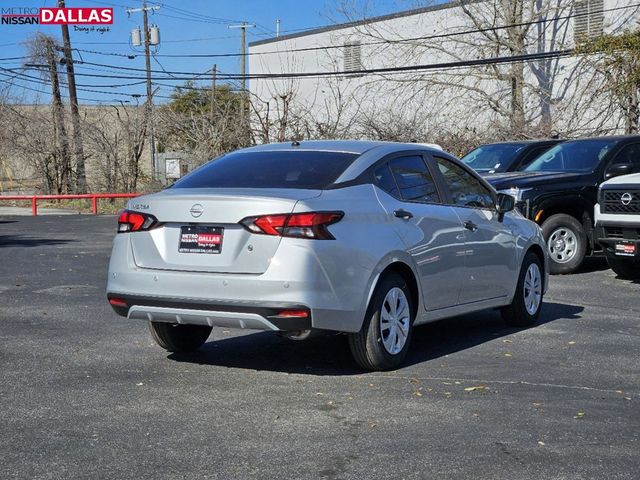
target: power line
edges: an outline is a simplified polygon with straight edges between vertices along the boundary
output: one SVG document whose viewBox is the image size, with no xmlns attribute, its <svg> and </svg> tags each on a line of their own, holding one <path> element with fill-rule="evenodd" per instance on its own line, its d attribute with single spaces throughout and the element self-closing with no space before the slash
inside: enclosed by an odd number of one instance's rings
<svg viewBox="0 0 640 480">
<path fill-rule="evenodd" d="M 477 33 L 493 32 L 516 27 L 529 26 L 547 23 L 581 17 L 591 14 L 587 12 L 585 13 L 576 13 L 560 16 L 499 26 L 482 28 L 446 33 L 404 38 L 393 40 L 388 39 L 365 42 L 361 42 L 360 45 L 364 46 L 388 44 L 399 44 L 416 41 L 449 38 Z M 307 47 L 302 48 L 292 49 L 273 50 L 261 52 L 228 53 L 216 54 L 157 54 L 158 57 L 177 58 L 216 58 L 265 55 L 337 49 L 343 49 L 344 45 L 329 45 L 325 46 Z M 640 7 L 640 3 L 629 5 L 604 9 L 601 12 L 611 12 Z M 108 52 L 98 52 L 94 51 L 90 53 L 113 55 Z"/>
<path fill-rule="evenodd" d="M 231 19 L 219 17 L 214 17 L 209 15 L 205 15 L 200 12 L 194 12 L 189 10 L 176 7 L 167 4 L 163 2 L 154 2 L 160 5 L 166 9 L 186 16 L 190 16 L 196 18 L 201 18 L 208 19 L 214 21 L 226 23 L 236 23 L 241 21 L 236 19 Z"/>
<path fill-rule="evenodd" d="M 358 75 L 402 73 L 426 70 L 439 70 L 451 68 L 456 68 L 529 61 L 567 56 L 573 53 L 573 49 L 566 49 L 548 52 L 544 52 L 470 60 L 413 65 L 342 71 L 299 72 L 250 74 L 242 76 L 235 74 L 220 74 L 222 79 L 235 80 L 280 79 L 321 78 L 326 77 L 347 77 Z M 78 76 L 105 78 L 141 80 L 139 76 L 99 74 L 77 73 Z M 152 80 L 184 81 L 197 80 L 196 76 L 191 75 L 186 77 L 173 76 L 169 77 L 152 77 Z"/>
<path fill-rule="evenodd" d="M 78 88 L 79 91 L 104 94 L 109 95 L 124 96 L 134 98 L 141 98 L 143 94 L 137 94 L 129 93 L 100 90 L 92 88 Z M 50 83 L 36 77 L 21 73 L 17 73 L 12 77 L 5 73 L 0 72 L 1 75 L 15 79 L 16 75 L 20 80 L 28 82 L 35 83 L 39 85 L 48 86 Z M 172 96 L 161 95 L 155 94 L 154 97 L 164 99 L 173 99 Z M 68 86 L 66 82 L 60 82 L 61 85 Z M 20 85 L 21 88 L 27 88 L 27 87 Z M 0 67 L 0 70 L 8 70 Z M 40 91 L 38 92 L 48 94 L 48 93 Z M 137 83 L 146 83 L 144 81 Z M 81 87 L 81 84 L 76 85 Z M 86 86 L 93 86 L 91 85 L 83 85 Z M 97 101 L 96 99 L 91 101 Z M 69 97 L 64 95 L 62 96 Z"/>
<path fill-rule="evenodd" d="M 36 92 L 40 94 L 50 95 L 50 93 L 23 85 L 17 85 L 10 81 L 0 78 L 0 82 L 10 85 L 12 87 L 22 88 L 27 90 Z M 103 100 L 100 100 L 87 98 L 78 97 L 79 101 L 80 100 L 89 102 L 108 103 Z M 62 96 L 66 98 L 70 98 L 66 95 L 62 94 Z M 0 71 L 0 75 L 6 75 L 1 72 Z"/>
</svg>

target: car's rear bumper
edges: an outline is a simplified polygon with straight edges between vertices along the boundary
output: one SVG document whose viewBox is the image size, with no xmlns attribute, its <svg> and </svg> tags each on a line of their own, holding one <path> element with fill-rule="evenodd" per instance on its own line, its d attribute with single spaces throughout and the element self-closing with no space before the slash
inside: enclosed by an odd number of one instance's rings
<svg viewBox="0 0 640 480">
<path fill-rule="evenodd" d="M 119 313 L 133 319 L 154 317 L 161 321 L 207 324 L 232 327 L 274 329 L 291 331 L 310 328 L 346 332 L 357 332 L 361 327 L 367 302 L 366 294 L 370 289 L 371 271 L 361 265 L 360 258 L 332 252 L 323 254 L 318 249 L 330 243 L 316 245 L 316 250 L 310 250 L 305 240 L 282 242 L 277 254 L 271 261 L 269 269 L 263 274 L 239 274 L 179 271 L 141 268 L 136 265 L 125 233 L 115 237 L 106 292 L 111 297 L 135 299 L 126 303 L 127 309 L 116 308 Z M 294 319 L 271 319 L 278 308 L 285 309 L 298 306 L 309 311 L 308 320 L 290 323 Z"/>
<path fill-rule="evenodd" d="M 285 331 L 307 330 L 312 328 L 311 312 L 306 306 L 295 304 L 263 304 L 259 306 L 236 303 L 205 302 L 198 300 L 175 299 L 156 297 L 144 297 L 110 293 L 108 297 L 109 301 L 117 301 L 118 305 L 112 305 L 117 314 L 131 319 L 182 324 L 204 325 L 231 328 Z"/>
</svg>

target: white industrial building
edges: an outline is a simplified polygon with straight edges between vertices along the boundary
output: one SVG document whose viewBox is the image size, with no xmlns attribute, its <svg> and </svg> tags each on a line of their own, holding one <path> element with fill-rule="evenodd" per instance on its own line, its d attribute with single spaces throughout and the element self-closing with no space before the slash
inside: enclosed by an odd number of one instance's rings
<svg viewBox="0 0 640 480">
<path fill-rule="evenodd" d="M 479 1 L 450 2 L 253 42 L 249 46 L 249 87 L 253 108 L 252 122 L 258 141 L 274 141 L 288 138 L 358 136 L 386 138 L 418 133 L 423 138 L 436 137 L 438 132 L 483 131 L 509 132 L 515 125 L 527 136 L 542 136 L 557 133 L 568 136 L 597 132 L 618 132 L 624 126 L 611 108 L 611 101 L 602 94 L 590 57 L 568 52 L 580 41 L 637 27 L 639 9 L 633 0 L 565 0 Z M 522 90 L 513 89 L 513 65 L 522 65 Z M 518 62 L 495 60 L 521 54 L 534 56 Z M 292 73 L 308 76 L 260 78 L 263 75 L 278 75 Z M 514 114 L 514 103 L 523 106 L 524 118 Z M 392 71 L 399 67 L 416 68 L 408 71 Z M 364 70 L 380 70 L 372 74 L 357 73 Z M 480 63 L 469 66 L 468 61 Z"/>
</svg>

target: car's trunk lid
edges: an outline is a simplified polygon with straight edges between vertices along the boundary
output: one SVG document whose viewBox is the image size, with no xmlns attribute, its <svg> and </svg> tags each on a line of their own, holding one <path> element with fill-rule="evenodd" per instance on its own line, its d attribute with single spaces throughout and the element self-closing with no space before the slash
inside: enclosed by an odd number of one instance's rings
<svg viewBox="0 0 640 480">
<path fill-rule="evenodd" d="M 157 194 L 136 198 L 129 203 L 129 208 L 155 216 L 162 225 L 145 232 L 132 232 L 130 236 L 135 264 L 140 268 L 170 270 L 248 274 L 259 274 L 265 272 L 279 245 L 281 237 L 277 236 L 254 234 L 245 229 L 239 222 L 246 217 L 273 214 L 291 213 L 298 201 L 319 196 L 322 190 L 274 189 L 169 189 Z M 220 253 L 187 253 L 179 251 L 182 229 L 189 226 L 206 226 L 222 228 L 222 241 Z"/>
</svg>

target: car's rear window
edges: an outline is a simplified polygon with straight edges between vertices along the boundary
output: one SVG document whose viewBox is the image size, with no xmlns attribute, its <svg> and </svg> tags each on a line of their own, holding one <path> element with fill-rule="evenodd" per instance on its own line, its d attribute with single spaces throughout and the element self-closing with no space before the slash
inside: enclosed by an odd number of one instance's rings
<svg viewBox="0 0 640 480">
<path fill-rule="evenodd" d="M 173 188 L 277 188 L 322 189 L 332 184 L 340 175 L 359 155 L 351 153 L 312 151 L 270 151 L 266 152 L 235 152 L 211 161 L 176 182 Z"/>
</svg>

